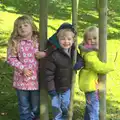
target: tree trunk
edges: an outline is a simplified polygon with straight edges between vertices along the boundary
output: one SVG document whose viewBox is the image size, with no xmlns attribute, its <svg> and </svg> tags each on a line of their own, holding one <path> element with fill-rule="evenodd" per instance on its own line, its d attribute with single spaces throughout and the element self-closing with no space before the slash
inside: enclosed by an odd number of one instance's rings
<svg viewBox="0 0 120 120">
<path fill-rule="evenodd" d="M 96 0 L 96 11 L 99 12 L 99 0 Z"/>
<path fill-rule="evenodd" d="M 43 68 L 44 64 L 44 59 L 41 59 L 40 62 L 40 120 L 49 120 L 48 111 L 48 96 L 47 92 L 45 88 L 46 88 L 45 86 L 45 82 L 43 78 L 43 72 L 44 66 Z M 40 30 L 40 50 L 44 50 L 46 46 L 47 36 L 47 21 L 48 13 L 47 15 L 48 11 L 48 1 L 46 0 L 40 0 L 40 22 L 39 26 Z"/>
<path fill-rule="evenodd" d="M 76 74 L 74 70 L 73 72 L 72 83 L 71 92 L 70 103 L 69 110 L 69 114 L 68 112 L 69 116 L 68 120 L 72 120 L 73 114 L 73 107 L 74 93 L 74 88 L 75 84 Z M 76 31 L 77 31 L 77 22 L 78 10 L 78 6 L 79 0 L 72 0 L 72 23 Z M 73 66 L 76 62 L 77 54 L 77 36 L 76 34 L 75 41 L 76 49 L 75 49 L 73 61 Z"/>
<path fill-rule="evenodd" d="M 107 32 L 107 0 L 99 0 L 99 38 L 100 36 L 99 43 L 99 48 L 100 46 L 99 52 L 99 56 L 101 61 L 106 62 L 106 48 Z M 106 75 L 100 75 L 99 80 L 99 82 L 102 86 L 102 90 L 101 88 L 99 92 L 100 94 L 100 120 L 106 120 Z"/>
</svg>

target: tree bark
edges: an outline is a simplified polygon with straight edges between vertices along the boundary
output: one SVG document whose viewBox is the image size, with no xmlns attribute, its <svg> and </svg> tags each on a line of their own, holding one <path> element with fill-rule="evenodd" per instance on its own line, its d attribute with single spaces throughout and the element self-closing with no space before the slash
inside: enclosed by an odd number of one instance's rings
<svg viewBox="0 0 120 120">
<path fill-rule="evenodd" d="M 44 59 L 41 59 L 40 62 L 40 120 L 49 120 L 48 109 L 48 95 L 46 89 L 44 78 L 43 73 L 44 69 L 43 71 L 44 67 Z M 46 0 L 40 0 L 40 22 L 39 26 L 40 30 L 40 50 L 44 50 L 46 46 L 47 38 L 47 27 L 48 11 L 48 1 Z"/>
<path fill-rule="evenodd" d="M 73 105 L 74 101 L 73 103 L 74 99 L 74 88 L 75 84 L 76 74 L 74 70 L 73 73 L 72 81 L 71 92 L 70 103 L 68 115 L 68 120 L 72 120 L 73 114 Z M 79 0 L 72 0 L 72 23 L 76 31 L 77 31 L 77 25 L 78 11 L 78 6 Z M 75 44 L 76 48 L 74 52 L 73 65 L 76 63 L 77 53 L 77 34 L 75 37 Z"/>
<path fill-rule="evenodd" d="M 99 0 L 99 39 L 100 37 L 99 42 L 99 49 L 100 47 L 99 52 L 99 57 L 101 61 L 106 62 L 106 55 L 107 57 L 106 49 L 107 33 L 107 0 Z M 99 82 L 102 86 L 103 87 L 99 90 L 100 96 L 100 120 L 106 120 L 106 75 L 100 75 L 99 78 Z"/>
</svg>

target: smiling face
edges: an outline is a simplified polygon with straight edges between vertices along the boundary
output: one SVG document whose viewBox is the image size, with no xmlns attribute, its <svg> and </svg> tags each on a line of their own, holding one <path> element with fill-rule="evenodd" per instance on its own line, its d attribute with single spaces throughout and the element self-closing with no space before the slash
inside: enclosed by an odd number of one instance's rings
<svg viewBox="0 0 120 120">
<path fill-rule="evenodd" d="M 99 34 L 98 36 L 99 32 L 98 34 L 98 28 L 95 27 L 95 28 L 88 29 L 85 34 L 84 39 L 86 44 L 90 45 L 98 49 L 99 47 Z"/>
<path fill-rule="evenodd" d="M 74 41 L 73 37 L 74 39 L 74 34 L 71 30 L 67 29 L 62 29 L 62 31 L 61 29 L 57 35 L 59 42 L 59 43 L 61 47 L 61 48 L 66 49 L 72 48 L 71 47 Z"/>
</svg>

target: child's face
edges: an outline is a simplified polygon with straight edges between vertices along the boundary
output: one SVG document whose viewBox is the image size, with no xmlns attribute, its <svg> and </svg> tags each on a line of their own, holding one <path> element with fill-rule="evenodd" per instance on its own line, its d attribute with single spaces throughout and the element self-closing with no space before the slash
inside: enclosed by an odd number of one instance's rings
<svg viewBox="0 0 120 120">
<path fill-rule="evenodd" d="M 32 34 L 32 26 L 30 24 L 26 23 L 21 23 L 23 24 L 18 25 L 18 33 L 21 37 L 26 38 L 31 38 Z"/>
<path fill-rule="evenodd" d="M 58 38 L 60 46 L 64 49 L 68 49 L 71 48 L 72 45 L 74 41 L 73 38 L 74 36 L 72 32 L 70 31 L 65 31 L 65 32 L 62 36 L 62 33 Z"/>
<path fill-rule="evenodd" d="M 95 35 L 93 34 L 89 34 L 87 37 L 86 43 L 89 45 L 91 45 L 97 48 L 99 47 L 99 42 L 98 37 L 95 33 Z"/>
</svg>

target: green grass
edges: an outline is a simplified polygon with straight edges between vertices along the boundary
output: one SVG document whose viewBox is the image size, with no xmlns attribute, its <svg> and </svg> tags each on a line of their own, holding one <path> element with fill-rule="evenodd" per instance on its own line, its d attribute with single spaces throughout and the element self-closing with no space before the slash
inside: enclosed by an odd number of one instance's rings
<svg viewBox="0 0 120 120">
<path fill-rule="evenodd" d="M 20 8 L 18 0 L 15 1 L 17 2 L 9 1 L 4 1 L 4 6 L 0 5 L 0 16 L 0 120 L 18 120 L 19 115 L 18 114 L 18 106 L 16 94 L 14 88 L 12 88 L 12 83 L 13 69 L 5 62 L 6 60 L 6 54 L 7 42 L 13 27 L 14 20 L 19 16 L 24 13 L 28 13 L 27 9 L 25 7 L 23 10 L 24 4 Z M 116 65 L 117 67 L 116 71 L 112 72 L 107 75 L 107 97 L 106 95 L 107 103 L 107 120 L 120 120 L 120 95 L 119 91 L 120 87 L 120 55 L 119 53 L 116 61 Z M 120 35 L 120 31 L 119 29 L 120 23 L 120 19 L 119 10 L 115 7 L 119 2 L 119 0 L 118 0 L 114 6 L 113 5 L 109 3 L 110 4 L 108 22 L 108 36 L 109 40 L 107 42 L 107 60 L 110 61 L 114 61 L 115 56 L 117 51 L 120 51 L 119 47 L 120 43 L 119 39 Z M 70 12 L 71 8 L 70 3 L 66 4 L 65 3 L 64 1 L 59 3 L 60 2 L 54 2 L 53 1 L 49 3 L 49 8 L 51 8 L 49 12 L 48 21 L 48 37 L 50 37 L 63 22 L 71 22 L 70 18 L 71 14 Z M 95 4 L 91 4 L 94 2 L 93 0 L 89 1 L 85 0 L 80 3 L 79 7 L 78 24 L 78 38 L 80 42 L 82 40 L 81 39 L 83 31 L 87 26 L 97 24 L 98 20 L 98 15 L 95 10 Z M 73 120 L 83 120 L 85 101 L 84 95 L 78 88 L 77 79 L 76 81 L 75 87 L 74 104 L 74 115 Z M 38 25 L 39 27 L 37 10 L 36 9 L 34 15 L 35 20 L 37 27 Z M 59 9 L 61 12 L 56 11 Z M 21 5 L 22 3 L 24 1 L 21 1 Z M 34 0 L 35 4 L 36 6 L 36 0 L 35 2 Z M 63 0 L 58 0 L 61 1 Z M 111 2 L 113 1 L 108 1 Z M 110 9 L 113 8 L 115 9 Z"/>
</svg>

